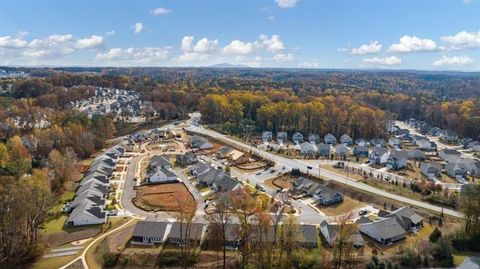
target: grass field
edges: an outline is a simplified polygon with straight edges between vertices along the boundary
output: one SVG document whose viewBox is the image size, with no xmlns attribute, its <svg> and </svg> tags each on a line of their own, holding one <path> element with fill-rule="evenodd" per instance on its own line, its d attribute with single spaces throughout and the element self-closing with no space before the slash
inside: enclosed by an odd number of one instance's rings
<svg viewBox="0 0 480 269">
<path fill-rule="evenodd" d="M 351 198 L 346 196 L 344 196 L 344 201 L 341 203 L 336 204 L 328 206 L 320 205 L 317 206 L 325 215 L 330 216 L 335 216 L 348 213 L 354 210 L 355 209 L 360 208 L 366 206 L 366 204 L 357 200 Z"/>
<path fill-rule="evenodd" d="M 59 268 L 64 265 L 68 263 L 78 257 L 80 255 L 79 253 L 76 255 L 65 256 L 59 257 L 54 257 L 50 258 L 42 259 L 32 265 L 31 269 L 46 269 Z"/>
<path fill-rule="evenodd" d="M 137 188 L 137 196 L 132 200 L 136 206 L 145 210 L 154 211 L 177 211 L 185 205 L 189 204 L 195 207 L 195 200 L 186 187 L 183 183 L 173 183 L 167 184 L 148 185 Z"/>
</svg>

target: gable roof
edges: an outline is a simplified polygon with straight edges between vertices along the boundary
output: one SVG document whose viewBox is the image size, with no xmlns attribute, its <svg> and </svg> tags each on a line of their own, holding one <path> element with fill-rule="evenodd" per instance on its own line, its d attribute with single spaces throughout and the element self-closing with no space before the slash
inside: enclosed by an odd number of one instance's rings
<svg viewBox="0 0 480 269">
<path fill-rule="evenodd" d="M 142 221 L 138 221 L 135 227 L 132 235 L 138 237 L 160 237 L 164 238 L 165 233 L 167 232 L 167 228 L 172 224 L 167 222 L 148 221 L 140 220 Z"/>
<path fill-rule="evenodd" d="M 372 229 L 377 231 L 377 232 L 383 239 L 394 238 L 405 234 L 405 231 L 396 218 L 390 217 L 392 218 L 386 218 L 382 219 L 369 223 L 367 223 L 359 224 L 359 228 L 367 227 L 367 226 L 372 228 Z"/>
</svg>

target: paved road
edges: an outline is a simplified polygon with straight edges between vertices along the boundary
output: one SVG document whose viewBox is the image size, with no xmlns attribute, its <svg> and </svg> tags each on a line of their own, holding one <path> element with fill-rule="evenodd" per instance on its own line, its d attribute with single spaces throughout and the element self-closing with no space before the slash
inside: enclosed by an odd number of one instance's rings
<svg viewBox="0 0 480 269">
<path fill-rule="evenodd" d="M 300 160 L 290 159 L 272 154 L 233 139 L 227 136 L 214 131 L 203 128 L 200 126 L 191 125 L 185 129 L 191 132 L 214 138 L 224 143 L 235 147 L 245 151 L 250 151 L 254 154 L 268 160 L 273 161 L 277 164 L 283 165 L 289 169 L 297 168 L 304 173 L 309 173 L 313 175 L 317 175 L 320 173 L 323 178 L 339 182 L 360 190 L 368 192 L 417 207 L 422 208 L 440 213 L 441 212 L 448 215 L 456 217 L 463 217 L 463 213 L 450 209 L 444 209 L 441 207 L 387 192 L 360 182 L 357 182 L 346 177 L 317 167 L 312 167 L 312 169 L 307 169 L 307 165 Z"/>
</svg>

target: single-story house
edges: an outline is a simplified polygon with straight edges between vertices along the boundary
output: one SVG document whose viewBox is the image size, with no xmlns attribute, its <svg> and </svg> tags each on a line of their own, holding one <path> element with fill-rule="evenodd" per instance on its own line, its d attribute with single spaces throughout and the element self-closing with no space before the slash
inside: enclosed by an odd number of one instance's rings
<svg viewBox="0 0 480 269">
<path fill-rule="evenodd" d="M 242 188 L 243 188 L 243 185 L 238 181 L 233 179 L 226 175 L 225 176 L 218 180 L 214 181 L 211 187 L 213 191 L 218 192 L 230 192 L 237 189 Z"/>
<path fill-rule="evenodd" d="M 199 185 L 202 186 L 210 186 L 215 182 L 218 180 L 222 179 L 226 174 L 224 171 L 215 169 L 216 168 L 211 168 L 200 174 L 197 174 L 196 177 Z"/>
<path fill-rule="evenodd" d="M 388 156 L 388 151 L 386 148 L 380 147 L 375 147 L 370 151 L 369 156 L 369 163 L 374 164 L 385 164 L 387 161 L 389 154 Z"/>
<path fill-rule="evenodd" d="M 365 146 L 358 146 L 358 145 L 354 147 L 353 152 L 354 156 L 359 157 L 365 157 L 365 158 L 369 156 L 369 148 Z"/>
<path fill-rule="evenodd" d="M 240 246 L 241 240 L 241 225 L 234 223 L 225 223 L 225 248 L 232 250 L 236 250 Z M 216 244 L 216 241 L 223 241 L 223 235 L 220 227 L 215 224 L 209 224 L 207 228 L 206 235 L 205 244 Z"/>
<path fill-rule="evenodd" d="M 219 159 L 223 159 L 227 158 L 229 153 L 234 150 L 231 147 L 227 146 L 223 146 L 216 152 L 215 156 Z"/>
<path fill-rule="evenodd" d="M 335 147 L 335 152 L 337 156 L 346 157 L 349 155 L 350 155 L 350 149 L 344 144 L 340 144 Z"/>
<path fill-rule="evenodd" d="M 423 228 L 423 217 L 422 217 L 416 213 L 408 206 L 404 206 L 392 212 L 388 215 L 385 217 L 395 217 L 405 231 L 411 232 L 415 232 Z"/>
<path fill-rule="evenodd" d="M 474 177 L 480 177 L 480 161 L 474 159 L 468 158 L 467 158 L 463 160 L 463 162 L 466 166 L 468 171 L 468 174 Z"/>
<path fill-rule="evenodd" d="M 169 159 L 162 155 L 161 156 L 157 155 L 154 155 L 150 161 L 149 165 L 149 169 L 166 168 L 171 168 L 172 166 Z"/>
<path fill-rule="evenodd" d="M 303 177 L 298 177 L 293 183 L 293 189 L 295 192 L 302 193 L 308 195 L 313 195 L 316 190 L 320 184 L 308 179 Z"/>
<path fill-rule="evenodd" d="M 345 145 L 349 146 L 353 144 L 353 140 L 349 135 L 345 134 L 343 134 L 340 138 L 340 143 L 344 144 Z"/>
<path fill-rule="evenodd" d="M 410 133 L 408 129 L 402 129 L 401 128 L 397 129 L 394 133 L 394 135 L 397 137 L 402 137 L 409 134 Z"/>
<path fill-rule="evenodd" d="M 297 131 L 298 132 L 296 132 L 292 135 L 292 139 L 294 143 L 298 144 L 302 143 L 304 139 L 302 134 L 301 133 Z"/>
<path fill-rule="evenodd" d="M 212 149 L 214 147 L 212 143 L 208 142 L 207 142 L 203 144 L 199 147 L 199 149 L 204 150 Z"/>
<path fill-rule="evenodd" d="M 197 163 L 199 160 L 196 154 L 192 153 L 188 152 L 190 153 L 187 153 L 179 155 L 176 156 L 176 163 L 183 166 L 191 165 Z"/>
<path fill-rule="evenodd" d="M 429 162 L 431 163 L 422 163 L 420 166 L 420 170 L 421 174 L 430 179 L 433 179 L 438 177 L 441 173 L 442 168 L 441 168 L 440 164 L 433 162 Z"/>
<path fill-rule="evenodd" d="M 401 151 L 393 150 L 387 159 L 387 166 L 388 168 L 396 170 L 401 169 L 407 166 L 407 163 L 409 155 L 406 151 Z"/>
<path fill-rule="evenodd" d="M 437 148 L 437 144 L 435 142 L 427 140 L 422 140 L 418 145 L 421 150 L 430 152 L 431 151 L 435 151 Z"/>
<path fill-rule="evenodd" d="M 165 222 L 151 221 L 139 220 L 135 226 L 132 236 L 131 240 L 133 244 L 143 244 L 148 245 L 159 244 L 163 244 L 167 239 L 171 229 L 173 223 Z"/>
<path fill-rule="evenodd" d="M 299 226 L 299 230 L 300 230 L 302 236 L 299 240 L 300 247 L 301 246 L 307 248 L 317 248 L 318 246 L 318 236 L 317 227 L 314 225 L 307 224 L 303 224 Z"/>
<path fill-rule="evenodd" d="M 208 142 L 208 140 L 202 137 L 195 135 L 190 138 L 189 144 L 191 148 L 199 148 L 204 144 Z"/>
<path fill-rule="evenodd" d="M 171 244 L 178 245 L 188 243 L 186 242 L 194 243 L 194 242 L 200 245 L 205 237 L 206 229 L 206 225 L 202 223 L 187 223 L 173 222 L 170 232 L 168 236 L 168 242 Z"/>
<path fill-rule="evenodd" d="M 105 223 L 107 218 L 106 213 L 100 207 L 92 205 L 88 203 L 83 203 L 72 210 L 68 218 L 65 225 L 68 226 L 96 225 Z"/>
<path fill-rule="evenodd" d="M 445 168 L 446 172 L 450 177 L 454 178 L 459 181 L 462 182 L 464 181 L 468 173 L 468 169 L 464 163 L 460 161 L 458 162 L 450 162 L 446 164 Z"/>
<path fill-rule="evenodd" d="M 333 134 L 329 133 L 325 135 L 324 139 L 324 143 L 327 144 L 335 145 L 336 143 L 336 138 Z"/>
<path fill-rule="evenodd" d="M 326 220 L 323 220 L 320 225 L 320 231 L 325 240 L 329 246 L 333 246 L 338 237 L 341 227 L 339 224 L 328 224 Z M 359 231 L 357 227 L 352 224 L 347 224 L 343 229 L 349 229 L 350 237 L 349 235 L 348 241 L 352 243 L 354 247 L 360 248 L 364 246 L 365 242 Z"/>
<path fill-rule="evenodd" d="M 393 148 L 400 148 L 402 144 L 401 145 L 401 140 L 399 138 L 393 137 L 391 138 L 389 138 L 388 144 Z"/>
<path fill-rule="evenodd" d="M 381 244 L 386 245 L 405 239 L 406 233 L 404 229 L 397 219 L 393 217 L 388 218 L 382 218 L 378 220 L 368 223 L 363 223 L 358 225 L 359 231 L 374 240 Z"/>
</svg>

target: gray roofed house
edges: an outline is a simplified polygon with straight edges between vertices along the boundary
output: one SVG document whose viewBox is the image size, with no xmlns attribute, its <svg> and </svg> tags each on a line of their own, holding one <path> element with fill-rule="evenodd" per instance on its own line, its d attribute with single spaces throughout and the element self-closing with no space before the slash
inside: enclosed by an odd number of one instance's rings
<svg viewBox="0 0 480 269">
<path fill-rule="evenodd" d="M 408 129 L 399 129 L 401 128 L 397 129 L 394 133 L 394 135 L 398 137 L 408 135 L 410 133 Z"/>
<path fill-rule="evenodd" d="M 243 186 L 239 181 L 235 180 L 230 177 L 226 175 L 220 179 L 215 181 L 212 185 L 212 189 L 216 192 L 230 192 L 237 189 L 242 188 L 243 188 Z"/>
<path fill-rule="evenodd" d="M 92 205 L 88 203 L 83 203 L 73 209 L 68 218 L 65 224 L 67 226 L 72 226 L 93 225 L 102 224 L 106 222 L 106 215 L 104 211 L 100 207 Z"/>
<path fill-rule="evenodd" d="M 178 182 L 179 181 L 176 174 L 166 168 L 162 167 L 153 170 L 149 173 L 147 174 L 147 178 L 150 183 L 159 183 L 161 184 Z"/>
<path fill-rule="evenodd" d="M 369 156 L 369 162 L 373 164 L 385 164 L 387 161 L 389 154 L 388 156 L 388 151 L 386 148 L 380 147 L 375 147 L 370 151 Z"/>
<path fill-rule="evenodd" d="M 146 244 L 150 245 L 157 244 L 163 244 L 167 239 L 170 232 L 171 226 L 172 228 L 172 223 L 167 222 L 147 221 L 139 220 L 135 226 L 132 236 L 132 243 L 137 244 Z"/>
<path fill-rule="evenodd" d="M 353 150 L 353 154 L 357 157 L 368 157 L 369 153 L 369 148 L 364 146 L 357 146 L 359 145 L 355 146 Z"/>
<path fill-rule="evenodd" d="M 202 186 L 211 186 L 215 181 L 219 180 L 225 176 L 226 175 L 224 171 L 212 168 L 208 170 L 207 170 L 204 172 L 196 175 L 198 182 L 199 185 Z"/>
<path fill-rule="evenodd" d="M 336 138 L 333 134 L 329 133 L 327 133 L 324 138 L 324 143 L 327 144 L 335 145 L 336 143 Z"/>
<path fill-rule="evenodd" d="M 460 161 L 456 161 L 458 162 L 450 162 L 446 164 L 445 168 L 446 172 L 450 177 L 454 178 L 458 181 L 463 183 L 464 182 L 468 172 L 468 169 L 464 163 Z"/>
<path fill-rule="evenodd" d="M 318 246 L 318 235 L 317 228 L 315 225 L 305 224 L 301 224 L 299 228 L 301 235 L 302 233 L 302 237 L 299 241 L 299 242 L 302 247 L 311 248 L 317 248 Z"/>
<path fill-rule="evenodd" d="M 405 239 L 406 233 L 404 229 L 397 219 L 393 217 L 389 217 L 391 218 L 386 218 L 377 220 L 370 223 L 359 224 L 359 231 L 364 234 L 381 244 L 386 245 Z"/>
<path fill-rule="evenodd" d="M 325 220 L 321 222 L 320 227 L 320 231 L 328 245 L 333 247 L 334 241 L 338 239 L 337 236 L 339 235 L 340 229 L 340 225 L 336 224 L 328 224 L 326 220 Z M 365 242 L 360 233 L 356 227 L 352 226 L 354 224 L 348 224 L 346 225 L 351 227 L 344 227 L 347 229 L 352 229 L 352 233 L 348 239 L 348 241 L 352 243 L 354 247 L 358 248 L 364 246 Z"/>
<path fill-rule="evenodd" d="M 387 217 L 395 217 L 404 230 L 410 232 L 415 232 L 419 230 L 423 227 L 423 217 L 422 217 L 416 213 L 408 206 L 404 206 L 390 213 Z"/>
<path fill-rule="evenodd" d="M 388 144 L 392 147 L 395 148 L 400 148 L 402 144 L 400 139 L 395 137 L 391 137 L 393 138 L 389 138 Z"/>
<path fill-rule="evenodd" d="M 319 184 L 316 189 L 315 189 L 313 194 L 313 198 L 317 200 L 320 204 L 325 205 L 330 205 L 344 201 L 343 200 L 343 194 L 325 185 Z"/>
<path fill-rule="evenodd" d="M 440 164 L 433 162 L 429 162 L 431 163 L 421 163 L 420 168 L 420 170 L 421 174 L 430 179 L 435 179 L 440 175 L 441 171 L 442 168 L 441 168 Z"/>
<path fill-rule="evenodd" d="M 301 133 L 297 131 L 298 132 L 296 132 L 292 135 L 292 139 L 294 143 L 298 144 L 302 143 L 304 139 L 302 134 Z"/>
<path fill-rule="evenodd" d="M 213 168 L 210 164 L 204 163 L 198 162 L 200 163 L 197 163 L 188 168 L 190 174 L 194 176 L 196 176 L 202 174 L 211 169 L 213 169 Z"/>
<path fill-rule="evenodd" d="M 313 195 L 318 187 L 319 185 L 320 184 L 312 181 L 312 180 L 302 177 L 298 177 L 293 183 L 293 189 L 297 192 L 302 193 L 308 195 Z"/>
<path fill-rule="evenodd" d="M 350 155 L 350 149 L 344 144 L 337 144 L 339 145 L 335 146 L 335 153 L 337 156 L 346 157 Z"/>
<path fill-rule="evenodd" d="M 315 148 L 312 144 L 307 142 L 304 142 L 299 145 L 300 149 L 300 154 L 306 156 L 314 156 L 315 154 L 316 149 Z"/>
<path fill-rule="evenodd" d="M 320 143 L 320 136 L 317 134 L 310 134 L 308 137 L 309 142 L 312 144 L 316 144 Z"/>
<path fill-rule="evenodd" d="M 286 142 L 288 138 L 288 136 L 287 132 L 277 132 L 277 140 L 278 144 L 282 144 Z"/>
<path fill-rule="evenodd" d="M 375 147 L 385 147 L 386 145 L 386 143 L 384 139 L 382 138 L 374 138 L 370 140 L 370 144 Z"/>
<path fill-rule="evenodd" d="M 367 139 L 363 138 L 359 138 L 355 140 L 355 144 L 359 146 L 363 146 L 366 147 L 370 146 L 370 142 Z"/>
<path fill-rule="evenodd" d="M 102 184 L 100 184 L 97 182 L 92 180 L 82 185 L 77 189 L 76 194 L 78 195 L 83 192 L 88 191 L 98 194 L 98 196 L 105 197 L 108 195 L 109 191 L 107 186 Z"/>
<path fill-rule="evenodd" d="M 197 163 L 199 160 L 196 154 L 190 152 L 188 153 L 187 153 L 179 155 L 176 156 L 176 163 L 183 166 L 190 165 Z"/>
<path fill-rule="evenodd" d="M 328 157 L 331 155 L 331 149 L 332 149 L 331 145 L 327 144 L 320 144 L 318 145 L 317 146 L 317 151 L 319 155 L 319 156 Z"/>
<path fill-rule="evenodd" d="M 194 223 L 186 224 L 188 223 L 173 222 L 168 238 L 169 243 L 178 245 L 196 241 L 200 243 L 203 241 L 206 231 L 206 225 L 202 223 Z"/>
<path fill-rule="evenodd" d="M 407 161 L 409 156 L 408 152 L 405 151 L 401 151 L 393 150 L 387 159 L 387 167 L 396 170 L 401 169 L 407 166 Z"/>
<path fill-rule="evenodd" d="M 353 144 L 353 140 L 349 135 L 345 134 L 343 134 L 340 138 L 340 143 L 341 143 L 348 146 Z"/>
<path fill-rule="evenodd" d="M 446 161 L 453 156 L 454 157 L 458 157 L 462 154 L 456 150 L 452 149 L 442 149 L 444 150 L 440 150 L 438 154 L 441 159 L 445 161 Z"/>
<path fill-rule="evenodd" d="M 199 148 L 204 144 L 208 142 L 208 140 L 202 137 L 194 135 L 190 139 L 189 145 L 190 143 L 190 147 L 195 148 Z"/>
<path fill-rule="evenodd" d="M 214 147 L 212 143 L 208 142 L 207 142 L 203 144 L 198 148 L 202 150 L 212 149 Z"/>
<path fill-rule="evenodd" d="M 172 166 L 169 159 L 162 155 L 156 155 L 151 158 L 149 165 L 149 169 L 166 168 L 171 168 Z"/>
<path fill-rule="evenodd" d="M 230 147 L 228 146 L 223 146 L 216 152 L 215 156 L 220 159 L 222 159 L 227 158 L 229 153 L 233 151 L 234 150 Z"/>
<path fill-rule="evenodd" d="M 86 203 L 87 204 L 93 206 L 104 207 L 105 203 L 105 199 L 104 199 L 99 195 L 95 192 L 91 190 L 88 190 L 76 195 L 74 199 L 70 202 L 69 206 L 69 210 L 72 210 L 81 205 Z"/>
<path fill-rule="evenodd" d="M 463 162 L 467 168 L 468 172 L 468 174 L 474 177 L 480 177 L 480 161 L 479 161 L 475 159 L 467 158 L 463 160 Z"/>
<path fill-rule="evenodd" d="M 232 249 L 236 250 L 240 246 L 241 240 L 241 225 L 234 223 L 225 223 L 225 247 L 228 249 Z M 207 228 L 206 237 L 206 242 L 211 242 L 214 244 L 216 240 L 223 240 L 221 233 L 219 232 L 221 228 L 214 224 L 209 224 Z"/>
<path fill-rule="evenodd" d="M 416 149 L 411 149 L 408 151 L 409 157 L 409 158 L 417 161 L 421 161 L 425 160 L 425 153 L 423 151 Z"/>
<path fill-rule="evenodd" d="M 427 140 L 423 140 L 418 144 L 421 150 L 422 149 L 424 151 L 435 151 L 437 148 L 437 144 L 435 142 Z"/>
<path fill-rule="evenodd" d="M 265 143 L 267 143 L 271 141 L 273 137 L 273 135 L 271 131 L 263 131 L 262 134 L 262 141 Z"/>
</svg>

